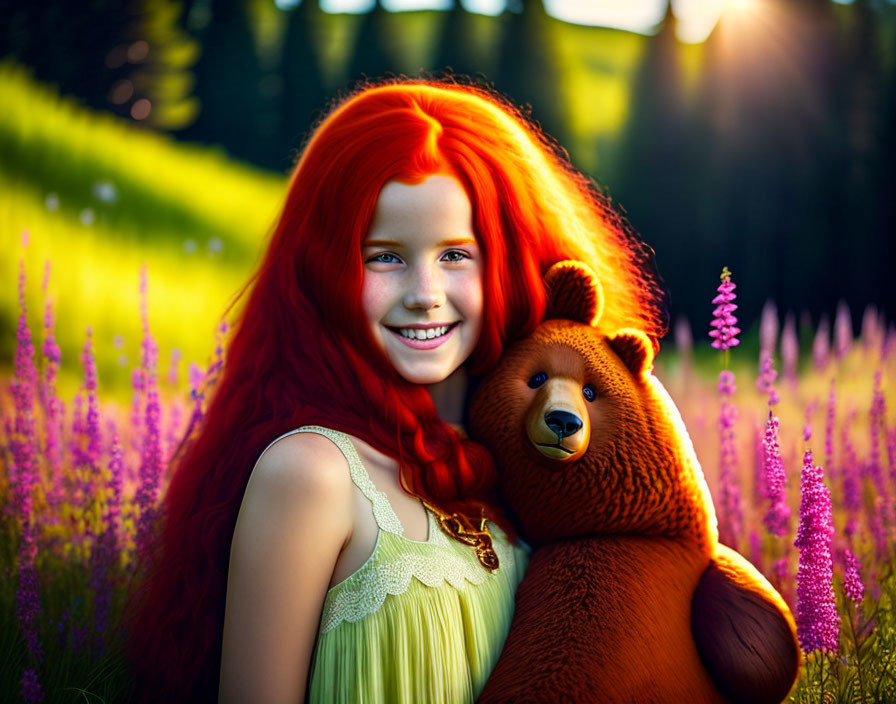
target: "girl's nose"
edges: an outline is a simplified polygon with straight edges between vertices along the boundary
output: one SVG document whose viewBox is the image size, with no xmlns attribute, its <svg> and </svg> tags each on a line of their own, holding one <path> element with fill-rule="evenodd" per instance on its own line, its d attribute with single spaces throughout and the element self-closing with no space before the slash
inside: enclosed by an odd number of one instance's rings
<svg viewBox="0 0 896 704">
<path fill-rule="evenodd" d="M 422 266 L 417 269 L 410 279 L 408 288 L 404 300 L 405 307 L 409 309 L 422 309 L 427 310 L 440 307 L 445 303 L 446 298 L 444 288 L 438 268 Z"/>
</svg>

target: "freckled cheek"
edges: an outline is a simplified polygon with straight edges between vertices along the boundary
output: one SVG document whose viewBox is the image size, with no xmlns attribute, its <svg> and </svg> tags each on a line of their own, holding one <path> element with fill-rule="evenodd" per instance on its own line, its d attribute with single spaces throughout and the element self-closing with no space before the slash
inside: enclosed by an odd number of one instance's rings
<svg viewBox="0 0 896 704">
<path fill-rule="evenodd" d="M 362 287 L 362 298 L 361 302 L 364 315 L 369 323 L 376 327 L 390 308 L 390 293 L 388 285 L 379 277 L 369 274 L 365 275 Z"/>
<path fill-rule="evenodd" d="M 456 300 L 458 308 L 468 322 L 475 330 L 476 334 L 480 333 L 484 309 L 484 297 L 481 276 L 477 275 L 463 278 L 459 283 Z"/>
</svg>

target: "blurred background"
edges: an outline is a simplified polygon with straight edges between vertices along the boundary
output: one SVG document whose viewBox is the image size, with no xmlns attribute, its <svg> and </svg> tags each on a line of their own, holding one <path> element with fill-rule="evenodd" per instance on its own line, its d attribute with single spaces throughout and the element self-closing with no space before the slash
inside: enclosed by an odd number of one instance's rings
<svg viewBox="0 0 896 704">
<path fill-rule="evenodd" d="M 216 322 L 256 264 L 278 210 L 295 155 L 324 107 L 362 76 L 444 70 L 482 76 L 522 105 L 567 149 L 574 164 L 594 178 L 655 250 L 657 266 L 670 290 L 672 320 L 689 319 L 695 339 L 705 340 L 721 266 L 732 270 L 748 347 L 754 342 L 761 307 L 771 299 L 811 336 L 845 300 L 856 328 L 869 303 L 878 317 L 895 310 L 896 292 L 888 283 L 896 260 L 896 4 L 890 0 L 625 0 L 464 0 L 155 0 L 68 2 L 64 0 L 4 0 L 0 14 L 0 237 L 2 264 L 0 368 L 12 370 L 19 262 L 24 261 L 29 325 L 37 332 L 48 300 L 55 311 L 56 337 L 77 383 L 77 356 L 91 325 L 103 386 L 125 388 L 140 354 L 139 271 L 147 265 L 150 327 L 165 355 L 204 362 L 213 351 Z"/>
</svg>

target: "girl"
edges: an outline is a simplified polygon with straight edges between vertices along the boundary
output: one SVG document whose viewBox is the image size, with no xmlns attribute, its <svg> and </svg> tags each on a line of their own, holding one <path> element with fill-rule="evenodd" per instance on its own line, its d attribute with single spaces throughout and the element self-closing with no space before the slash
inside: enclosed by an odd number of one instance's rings
<svg viewBox="0 0 896 704">
<path fill-rule="evenodd" d="M 232 701 L 470 701 L 477 696 L 500 652 L 526 556 L 507 540 L 508 527 L 490 491 L 495 471 L 488 453 L 465 437 L 462 413 L 473 381 L 496 364 L 504 345 L 530 333 L 545 314 L 543 274 L 555 260 L 580 259 L 595 268 L 609 303 L 599 323 L 609 330 L 636 326 L 656 339 L 666 332 L 662 289 L 647 249 L 561 150 L 513 106 L 487 88 L 445 80 L 398 79 L 358 89 L 329 113 L 312 134 L 292 175 L 284 206 L 239 318 L 205 422 L 177 468 L 165 498 L 161 540 L 135 604 L 129 647 L 140 678 L 138 693 L 147 700 L 213 700 Z"/>
</svg>

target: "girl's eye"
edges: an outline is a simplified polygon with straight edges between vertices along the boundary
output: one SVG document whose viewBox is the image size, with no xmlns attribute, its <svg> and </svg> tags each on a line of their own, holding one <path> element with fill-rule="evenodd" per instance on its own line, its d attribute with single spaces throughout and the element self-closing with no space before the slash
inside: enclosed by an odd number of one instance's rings
<svg viewBox="0 0 896 704">
<path fill-rule="evenodd" d="M 447 261 L 454 262 L 458 262 L 470 257 L 466 253 L 458 250 L 451 250 L 444 255 Z"/>
<path fill-rule="evenodd" d="M 594 388 L 591 384 L 586 384 L 583 388 L 583 395 L 587 401 L 592 402 L 596 397 L 596 392 Z"/>
<path fill-rule="evenodd" d="M 382 252 L 371 257 L 367 262 L 390 263 L 394 263 L 398 261 L 398 258 L 393 254 L 386 252 Z M 389 258 L 393 258 L 390 260 L 384 258 Z"/>
<path fill-rule="evenodd" d="M 545 372 L 538 372 L 529 379 L 528 384 L 529 387 L 534 389 L 539 387 L 545 383 L 548 377 Z"/>
</svg>

